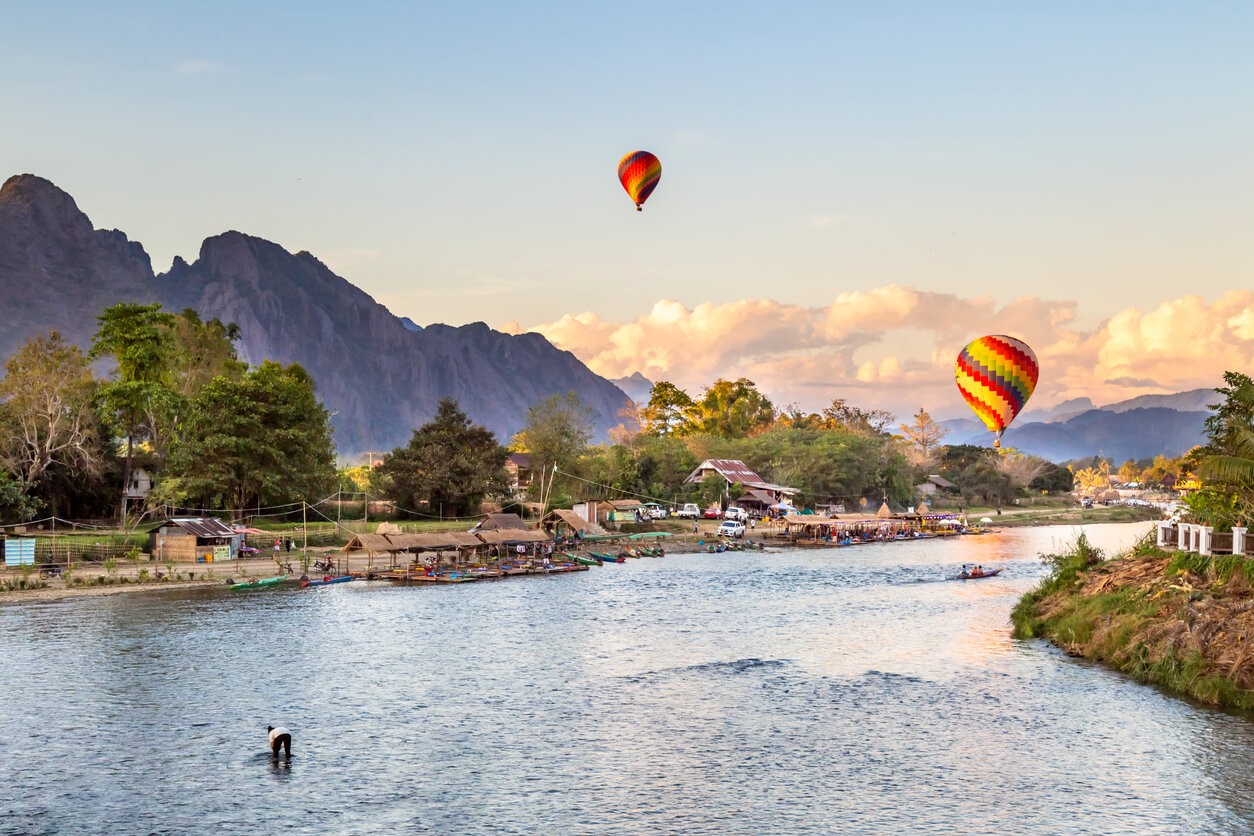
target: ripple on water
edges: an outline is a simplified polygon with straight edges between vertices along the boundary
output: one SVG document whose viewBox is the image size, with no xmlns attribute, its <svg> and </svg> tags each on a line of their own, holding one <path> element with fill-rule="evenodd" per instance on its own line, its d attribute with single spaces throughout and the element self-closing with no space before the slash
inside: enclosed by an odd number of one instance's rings
<svg viewBox="0 0 1254 836">
<path fill-rule="evenodd" d="M 1195 707 L 1038 644 L 1011 641 L 1005 619 L 1014 600 L 1042 574 L 1035 552 L 1053 547 L 1059 533 L 1022 530 L 993 537 L 823 551 L 674 556 L 567 576 L 433 589 L 354 584 L 312 591 L 268 591 L 244 597 L 211 590 L 0 608 L 6 698 L 0 702 L 0 761 L 17 796 L 5 803 L 0 832 L 254 833 L 281 810 L 284 829 L 296 833 L 640 833 L 1022 832 L 1117 833 L 1242 832 L 1250 823 L 1254 771 L 1245 756 L 1254 740 L 1247 719 Z M 976 585 L 945 581 L 960 563 L 976 560 L 1008 565 L 1005 576 Z M 292 762 L 275 762 L 265 749 L 265 725 L 278 721 L 294 730 Z M 1130 536 L 1127 528 L 1094 527 L 1099 544 Z"/>
</svg>

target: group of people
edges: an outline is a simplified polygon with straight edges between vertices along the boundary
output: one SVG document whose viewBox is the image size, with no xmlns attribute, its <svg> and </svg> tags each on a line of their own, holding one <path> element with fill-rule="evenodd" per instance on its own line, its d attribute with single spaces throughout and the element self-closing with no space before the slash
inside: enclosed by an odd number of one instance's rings
<svg viewBox="0 0 1254 836">
<path fill-rule="evenodd" d="M 975 565 L 974 567 L 968 568 L 968 564 L 963 564 L 962 569 L 959 576 L 965 578 L 978 577 L 982 577 L 985 575 L 985 571 L 981 565 Z"/>
</svg>

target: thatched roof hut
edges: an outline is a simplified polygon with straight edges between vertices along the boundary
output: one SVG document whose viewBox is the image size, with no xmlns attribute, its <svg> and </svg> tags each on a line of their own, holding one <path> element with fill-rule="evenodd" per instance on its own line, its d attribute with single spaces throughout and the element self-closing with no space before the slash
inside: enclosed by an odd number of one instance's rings
<svg viewBox="0 0 1254 836">
<path fill-rule="evenodd" d="M 886 501 L 884 501 L 875 516 L 881 519 L 889 519 L 895 517 L 895 515 L 889 507 Z"/>
<path fill-rule="evenodd" d="M 490 545 L 511 545 L 521 543 L 528 543 L 545 542 L 551 539 L 549 535 L 542 531 L 527 529 L 517 530 L 508 529 L 504 530 L 486 530 L 474 532 L 483 544 Z"/>
<path fill-rule="evenodd" d="M 369 555 L 384 554 L 391 554 L 404 549 L 393 544 L 387 536 L 380 534 L 363 533 L 355 535 L 341 550 L 346 553 L 351 552 L 366 551 Z"/>
<path fill-rule="evenodd" d="M 518 529 L 526 530 L 527 526 L 518 514 L 510 513 L 493 513 L 487 515 L 470 531 Z"/>
<path fill-rule="evenodd" d="M 931 510 L 925 501 L 920 503 L 916 509 L 915 513 L 919 515 L 924 515 L 928 514 Z"/>
<path fill-rule="evenodd" d="M 540 523 L 545 530 L 555 530 L 560 531 L 564 527 L 573 532 L 588 533 L 592 530 L 592 526 L 578 514 L 572 510 L 566 509 L 555 509 L 545 516 Z"/>
</svg>

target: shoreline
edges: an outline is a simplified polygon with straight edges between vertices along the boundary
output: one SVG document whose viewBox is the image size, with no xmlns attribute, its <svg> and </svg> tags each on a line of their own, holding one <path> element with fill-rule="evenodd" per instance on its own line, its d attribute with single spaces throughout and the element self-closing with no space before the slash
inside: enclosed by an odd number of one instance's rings
<svg viewBox="0 0 1254 836">
<path fill-rule="evenodd" d="M 1231 555 L 1207 557 L 1187 552 L 1167 552 L 1145 544 L 1110 560 L 1086 550 L 1087 544 L 1076 544 L 1069 553 L 1054 556 L 1055 572 L 1019 600 L 1011 615 L 1015 639 L 1045 639 L 1069 655 L 1096 662 L 1179 696 L 1222 708 L 1254 711 L 1254 654 L 1247 654 L 1247 645 L 1254 640 L 1254 563 Z"/>
</svg>

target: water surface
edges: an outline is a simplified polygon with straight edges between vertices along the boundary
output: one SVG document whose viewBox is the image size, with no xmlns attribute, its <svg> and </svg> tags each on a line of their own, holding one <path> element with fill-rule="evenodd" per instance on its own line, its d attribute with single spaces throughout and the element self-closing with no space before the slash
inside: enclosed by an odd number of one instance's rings
<svg viewBox="0 0 1254 836">
<path fill-rule="evenodd" d="M 1006 617 L 1012 605 L 1044 572 L 1036 556 L 1074 536 L 1070 529 L 1040 527 L 973 537 L 838 549 L 671 556 L 556 576 L 433 588 L 357 583 L 317 589 L 231 593 L 217 588 L 0 606 L 1 762 L 8 799 L 0 803 L 2 833 L 362 833 L 1237 833 L 1254 826 L 1254 727 L 1248 718 L 1192 705 L 1036 642 L 1012 641 Z M 291 764 L 273 763 L 264 745 L 270 722 L 294 731 Z M 1144 526 L 1089 526 L 1090 537 L 1103 546 L 1129 545 Z M 962 562 L 1009 567 L 1002 577 L 973 582 L 947 581 Z"/>
</svg>

